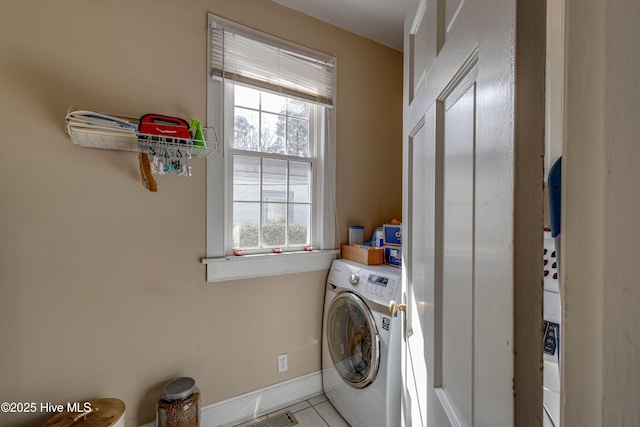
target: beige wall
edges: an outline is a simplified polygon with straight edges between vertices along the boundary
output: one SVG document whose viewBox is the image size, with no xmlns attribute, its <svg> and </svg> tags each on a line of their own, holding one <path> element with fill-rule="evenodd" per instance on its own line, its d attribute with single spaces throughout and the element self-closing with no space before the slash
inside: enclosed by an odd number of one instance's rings
<svg viewBox="0 0 640 427">
<path fill-rule="evenodd" d="M 640 52 L 637 48 L 640 32 L 637 22 L 640 15 L 640 3 L 634 1 L 566 0 L 565 142 L 563 147 L 562 267 L 563 301 L 562 382 L 563 404 L 562 423 L 567 426 L 640 426 L 640 304 L 638 249 L 640 238 L 640 200 L 638 172 L 640 122 L 638 118 L 640 93 Z"/>
<path fill-rule="evenodd" d="M 337 192 L 341 240 L 345 242 L 347 224 L 362 223 L 370 233 L 373 226 L 401 215 L 401 54 L 266 0 L 201 0 L 179 1 L 14 0 L 4 2 L 0 22 L 0 115 L 2 158 L 0 173 L 0 401 L 61 403 L 97 397 L 119 397 L 127 403 L 127 427 L 153 421 L 155 402 L 165 381 L 182 374 L 196 378 L 206 405 L 320 369 L 321 318 L 325 272 L 320 272 L 214 284 L 205 284 L 205 267 L 199 263 L 205 252 L 205 160 L 194 160 L 194 177 L 158 176 L 159 193 L 147 193 L 140 184 L 135 153 L 82 148 L 72 144 L 62 128 L 68 106 L 137 116 L 150 112 L 187 117 L 206 116 L 206 12 L 211 12 L 338 57 Z M 40 413 L 17 416 L 0 413 L 0 426 L 40 425 L 49 415 Z M 276 374 L 276 355 L 289 353 L 289 372 Z"/>
</svg>

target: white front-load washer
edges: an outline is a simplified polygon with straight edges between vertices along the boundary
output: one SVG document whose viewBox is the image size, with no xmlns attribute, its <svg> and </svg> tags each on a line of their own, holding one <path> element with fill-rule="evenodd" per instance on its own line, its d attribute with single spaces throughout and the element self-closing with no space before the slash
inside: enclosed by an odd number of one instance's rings
<svg viewBox="0 0 640 427">
<path fill-rule="evenodd" d="M 559 269 L 559 260 L 556 254 L 556 249 L 554 240 L 549 229 L 545 229 L 544 236 L 544 309 L 543 374 L 543 403 L 545 414 L 543 426 L 551 427 L 560 425 L 560 374 L 559 369 L 561 329 L 561 311 Z"/>
<path fill-rule="evenodd" d="M 400 425 L 401 385 L 401 368 L 402 316 L 390 315 L 389 304 L 392 300 L 401 301 L 401 273 L 399 269 L 389 266 L 369 266 L 345 260 L 335 260 L 332 264 L 327 281 L 323 319 L 322 364 L 323 389 L 327 397 L 337 410 L 352 427 L 396 427 Z"/>
</svg>

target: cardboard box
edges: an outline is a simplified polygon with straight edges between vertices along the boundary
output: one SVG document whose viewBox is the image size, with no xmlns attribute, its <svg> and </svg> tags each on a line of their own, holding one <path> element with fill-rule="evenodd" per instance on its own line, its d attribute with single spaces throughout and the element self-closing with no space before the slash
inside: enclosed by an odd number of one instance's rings
<svg viewBox="0 0 640 427">
<path fill-rule="evenodd" d="M 402 248 L 395 246 L 384 246 L 384 254 L 385 264 L 400 268 L 402 265 Z"/>
<path fill-rule="evenodd" d="M 401 224 L 383 224 L 384 238 L 384 246 L 402 246 L 402 228 Z"/>
<path fill-rule="evenodd" d="M 344 259 L 353 261 L 368 265 L 378 265 L 384 263 L 384 250 L 371 247 L 367 249 L 359 247 L 346 245 L 342 244 L 341 247 L 341 257 Z"/>
</svg>

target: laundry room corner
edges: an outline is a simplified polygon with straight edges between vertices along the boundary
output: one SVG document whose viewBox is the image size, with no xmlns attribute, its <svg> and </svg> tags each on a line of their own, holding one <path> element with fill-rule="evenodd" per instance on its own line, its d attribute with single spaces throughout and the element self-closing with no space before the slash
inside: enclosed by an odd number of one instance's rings
<svg viewBox="0 0 640 427">
<path fill-rule="evenodd" d="M 180 377 L 193 377 L 200 392 L 202 408 L 320 372 L 322 315 L 327 270 L 209 283 L 201 259 L 206 257 L 207 169 L 205 158 L 191 158 L 192 176 L 155 175 L 159 191 L 151 193 L 141 183 L 138 153 L 76 146 L 64 129 L 68 107 L 136 117 L 151 113 L 202 120 L 207 114 L 207 15 L 211 13 L 337 57 L 338 65 L 336 104 L 336 196 L 338 240 L 346 243 L 348 226 L 357 220 L 371 232 L 374 226 L 401 214 L 402 53 L 278 4 L 262 0 L 193 0 L 188 5 L 170 0 L 53 2 L 33 0 L 7 3 L 0 18 L 0 94 L 0 122 L 5 132 L 1 143 L 7 162 L 0 170 L 0 194 L 3 199 L 0 256 L 0 402 L 52 403 L 44 409 L 92 399 L 117 398 L 126 405 L 122 420 L 125 427 L 136 427 L 154 422 L 157 402 L 167 381 Z M 56 414 L 38 408 L 36 412 L 0 413 L 0 426 L 42 425 Z M 287 371 L 278 372 L 278 356 L 287 354 Z"/>
</svg>

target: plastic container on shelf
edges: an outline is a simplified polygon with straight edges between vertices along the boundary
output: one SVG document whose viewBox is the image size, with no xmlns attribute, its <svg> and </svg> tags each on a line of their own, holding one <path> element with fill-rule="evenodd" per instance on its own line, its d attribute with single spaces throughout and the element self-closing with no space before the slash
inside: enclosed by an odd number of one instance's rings
<svg viewBox="0 0 640 427">
<path fill-rule="evenodd" d="M 363 244 L 364 242 L 364 226 L 349 226 L 349 245 L 359 244 Z"/>
<path fill-rule="evenodd" d="M 383 227 L 376 227 L 376 228 L 373 234 L 371 242 L 371 246 L 377 247 L 378 248 L 384 246 L 384 234 Z"/>
<path fill-rule="evenodd" d="M 201 402 L 199 389 L 196 387 L 194 378 L 184 377 L 179 377 L 170 381 L 164 386 L 162 394 L 156 405 L 156 427 L 200 427 L 201 411 L 200 406 Z"/>
</svg>

